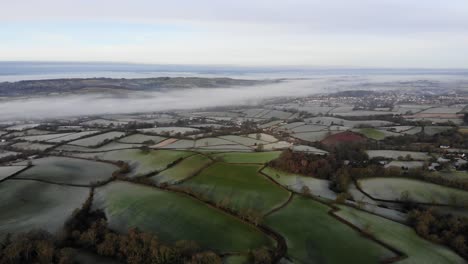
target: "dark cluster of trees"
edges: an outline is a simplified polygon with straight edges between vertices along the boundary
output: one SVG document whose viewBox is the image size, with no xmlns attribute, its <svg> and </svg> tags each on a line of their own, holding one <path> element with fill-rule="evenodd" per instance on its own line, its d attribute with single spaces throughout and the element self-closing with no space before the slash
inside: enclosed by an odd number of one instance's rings
<svg viewBox="0 0 468 264">
<path fill-rule="evenodd" d="M 24 234 L 20 234 L 14 237 L 8 236 L 0 243 L 0 263 L 10 264 L 33 263 L 49 263 L 70 264 L 74 264 L 70 249 L 61 247 L 57 239 L 48 232 L 35 230 Z"/>
<path fill-rule="evenodd" d="M 361 148 L 350 145 L 340 145 L 335 148 L 333 154 L 325 155 L 317 155 L 300 152 L 296 152 L 289 150 L 285 150 L 278 159 L 269 162 L 269 166 L 284 171 L 329 180 L 331 189 L 337 192 L 346 192 L 348 186 L 351 181 L 352 177 L 350 170 L 353 166 L 361 167 L 366 163 L 368 156 Z M 344 161 L 348 161 L 347 165 Z"/>
<path fill-rule="evenodd" d="M 109 229 L 105 217 L 92 222 L 92 224 L 83 229 L 79 228 L 70 230 L 72 243 L 82 248 L 85 248 L 94 252 L 101 256 L 117 259 L 123 263 L 146 264 L 181 263 L 205 264 L 221 264 L 222 260 L 218 255 L 210 251 L 202 251 L 195 242 L 182 240 L 177 242 L 173 245 L 167 245 L 162 243 L 153 234 L 142 232 L 136 229 L 132 228 L 125 234 L 118 234 Z"/>
<path fill-rule="evenodd" d="M 340 165 L 334 155 L 326 155 L 324 156 L 299 152 L 295 152 L 290 150 L 286 150 L 282 152 L 279 158 L 269 162 L 269 166 L 280 170 L 303 175 L 308 176 L 324 179 L 330 179 L 335 171 L 340 167 Z"/>
<path fill-rule="evenodd" d="M 412 146 L 419 146 L 419 149 L 412 149 L 418 151 L 424 151 L 431 152 L 435 149 L 442 145 L 450 146 L 460 148 L 468 148 L 468 134 L 461 133 L 455 128 L 442 132 L 435 135 L 427 135 L 423 132 L 415 135 L 404 135 L 393 137 L 389 137 L 380 142 L 381 146 L 385 146 L 390 148 L 399 147 L 403 147 L 404 149 L 408 149 Z"/>
<path fill-rule="evenodd" d="M 443 244 L 453 249 L 466 259 L 468 259 L 468 218 L 449 215 L 439 215 L 430 209 L 420 209 L 418 210 L 413 210 L 409 215 L 409 222 L 411 225 L 419 235 L 433 242 Z"/>
</svg>

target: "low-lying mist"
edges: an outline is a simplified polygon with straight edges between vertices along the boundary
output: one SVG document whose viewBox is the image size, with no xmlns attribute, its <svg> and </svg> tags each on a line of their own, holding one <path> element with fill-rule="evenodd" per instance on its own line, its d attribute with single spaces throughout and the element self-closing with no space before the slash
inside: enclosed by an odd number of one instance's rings
<svg viewBox="0 0 468 264">
<path fill-rule="evenodd" d="M 280 97 L 286 97 L 303 96 L 326 91 L 326 87 L 319 80 L 296 80 L 267 85 L 243 87 L 177 89 L 161 92 L 131 92 L 125 95 L 120 94 L 90 94 L 57 96 L 39 97 L 23 99 L 10 99 L 0 102 L 0 120 L 4 121 L 8 120 L 25 119 L 53 118 L 73 116 L 126 113 L 176 110 L 235 105 L 256 104 L 265 99 Z"/>
<path fill-rule="evenodd" d="M 421 79 L 425 89 L 437 89 L 443 93 L 453 89 L 468 89 L 468 78 L 457 76 L 416 76 L 388 75 L 383 76 L 318 76 L 306 79 L 286 80 L 274 84 L 243 87 L 177 89 L 155 92 L 138 92 L 102 94 L 95 93 L 25 98 L 5 98 L 0 103 L 0 121 L 27 119 L 58 118 L 62 117 L 92 115 L 179 110 L 236 105 L 252 105 L 261 103 L 263 100 L 280 97 L 298 97 L 321 93 L 328 93 L 346 90 L 360 90 L 421 89 Z"/>
</svg>

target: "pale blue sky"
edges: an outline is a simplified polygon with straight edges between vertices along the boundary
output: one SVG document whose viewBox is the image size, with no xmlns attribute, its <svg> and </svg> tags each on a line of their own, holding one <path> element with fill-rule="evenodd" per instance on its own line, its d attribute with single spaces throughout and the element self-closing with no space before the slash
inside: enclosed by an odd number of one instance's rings
<svg viewBox="0 0 468 264">
<path fill-rule="evenodd" d="M 235 1 L 217 0 L 178 0 L 164 1 L 136 0 L 130 1 L 112 0 L 18 0 L 12 1 L 0 0 L 0 60 L 85 61 L 116 61 L 149 63 L 200 64 L 329 66 L 457 68 L 468 68 L 468 1 L 412 0 L 239 0 Z"/>
</svg>

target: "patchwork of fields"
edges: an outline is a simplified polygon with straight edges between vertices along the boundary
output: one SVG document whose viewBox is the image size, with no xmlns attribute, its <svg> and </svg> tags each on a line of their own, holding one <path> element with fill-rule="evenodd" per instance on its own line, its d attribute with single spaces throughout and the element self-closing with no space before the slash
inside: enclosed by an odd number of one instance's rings
<svg viewBox="0 0 468 264">
<path fill-rule="evenodd" d="M 252 263 L 252 256 L 259 250 L 268 253 L 274 263 L 464 263 L 464 259 L 450 249 L 423 239 L 407 224 L 408 212 L 403 205 L 408 201 L 420 206 L 434 205 L 437 210 L 467 216 L 468 192 L 459 187 L 468 184 L 468 174 L 453 167 L 429 173 L 426 179 L 413 177 L 414 169 L 426 170 L 430 164 L 444 161 L 442 152 L 408 148 L 380 148 L 380 144 L 399 136 L 430 137 L 453 130 L 451 123 L 442 125 L 400 122 L 381 116 L 396 113 L 405 114 L 409 119 L 427 118 L 450 119 L 443 114 L 454 114 L 460 108 L 403 105 L 373 110 L 356 110 L 353 106 L 342 103 L 321 105 L 311 102 L 299 104 L 291 102 L 277 108 L 267 107 L 212 111 L 181 111 L 176 114 L 114 115 L 82 119 L 69 128 L 52 130 L 35 124 L 15 125 L 1 129 L 0 138 L 8 141 L 0 156 L 0 194 L 0 238 L 34 229 L 43 229 L 58 235 L 74 211 L 85 204 L 104 213 L 110 229 L 118 234 L 126 234 L 132 227 L 154 235 L 163 243 L 172 245 L 181 240 L 194 241 L 201 249 L 214 251 L 223 258 L 223 263 Z M 336 189 L 337 175 L 324 173 L 320 178 L 314 177 L 315 169 L 330 165 L 323 160 L 337 155 L 340 144 L 366 146 L 361 152 L 368 163 L 386 169 L 404 172 L 394 177 L 375 175 L 353 178 L 340 190 Z M 309 170 L 296 170 L 309 176 L 279 170 L 275 160 L 290 153 L 299 153 L 298 163 Z M 77 250 L 77 263 L 115 263 L 86 250 Z M 360 168 L 350 156 L 340 163 L 351 168 Z M 316 167 L 307 167 L 312 161 L 305 157 L 312 153 L 319 162 Z M 295 109 L 313 114 L 308 115 L 287 109 Z"/>
</svg>

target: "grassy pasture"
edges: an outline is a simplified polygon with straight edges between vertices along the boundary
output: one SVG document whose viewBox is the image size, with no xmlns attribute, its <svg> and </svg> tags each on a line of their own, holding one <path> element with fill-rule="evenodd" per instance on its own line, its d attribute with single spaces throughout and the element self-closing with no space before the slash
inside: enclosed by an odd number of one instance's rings
<svg viewBox="0 0 468 264">
<path fill-rule="evenodd" d="M 235 255 L 231 256 L 228 256 L 223 259 L 223 264 L 248 264 L 249 262 L 249 257 L 244 255 Z"/>
<path fill-rule="evenodd" d="M 459 205 L 468 204 L 468 192 L 461 190 L 430 183 L 417 180 L 402 178 L 369 178 L 360 180 L 358 182 L 363 190 L 374 198 L 389 200 L 399 200 L 404 197 L 403 193 L 408 193 L 410 200 L 417 202 L 425 203 L 448 204 L 455 204 Z"/>
<path fill-rule="evenodd" d="M 43 229 L 53 233 L 57 232 L 62 228 L 65 221 L 76 208 L 80 208 L 87 198 L 89 194 L 89 188 L 61 186 L 53 184 L 48 184 L 30 180 L 8 180 L 0 183 L 0 240 L 8 233 L 26 232 L 33 229 Z"/>
<path fill-rule="evenodd" d="M 230 145 L 235 144 L 233 145 L 237 144 L 222 138 L 202 138 L 196 140 L 195 143 L 194 147 L 203 147 L 221 145 Z"/>
<path fill-rule="evenodd" d="M 327 151 L 310 146 L 302 145 L 296 145 L 292 147 L 292 150 L 296 152 L 301 152 L 310 153 L 318 155 L 324 155 L 328 153 Z"/>
<path fill-rule="evenodd" d="M 11 147 L 22 150 L 34 150 L 45 151 L 55 146 L 51 144 L 34 143 L 24 142 L 20 142 L 12 145 L 11 146 Z"/>
<path fill-rule="evenodd" d="M 378 239 L 396 248 L 405 253 L 409 257 L 398 262 L 399 263 L 407 264 L 424 263 L 440 264 L 447 263 L 466 263 L 464 260 L 452 251 L 444 247 L 430 242 L 418 236 L 412 228 L 396 222 L 392 221 L 345 206 L 340 206 L 340 211 L 336 212 L 337 215 L 358 226 L 364 228 Z"/>
<path fill-rule="evenodd" d="M 246 146 L 242 145 L 238 145 L 232 144 L 234 145 L 217 145 L 215 146 L 201 147 L 196 150 L 214 151 L 229 152 L 236 152 L 234 151 L 241 152 L 251 152 L 252 150 L 252 149 Z"/>
<path fill-rule="evenodd" d="M 265 223 L 281 234 L 286 238 L 288 245 L 288 255 L 296 263 L 377 263 L 385 259 L 395 256 L 394 253 L 374 242 L 365 238 L 350 227 L 340 222 L 328 214 L 329 207 L 310 199 L 299 196 L 295 196 L 292 201 L 284 208 L 270 215 L 266 218 Z"/>
<path fill-rule="evenodd" d="M 222 163 L 217 163 L 205 169 L 197 176 L 182 183 L 181 186 L 191 189 L 191 190 L 204 196 L 211 201 L 228 207 L 238 212 L 244 212 L 248 210 L 255 210 L 261 213 L 265 213 L 284 202 L 288 199 L 288 192 L 270 181 L 257 172 L 261 167 L 258 165 L 237 165 Z"/>
<path fill-rule="evenodd" d="M 382 140 L 387 137 L 392 136 L 398 136 L 399 134 L 391 132 L 386 131 L 384 130 L 380 130 L 372 128 L 364 128 L 355 130 L 357 132 L 362 134 L 368 138 L 376 140 Z"/>
<path fill-rule="evenodd" d="M 270 151 L 281 150 L 289 148 L 293 145 L 292 144 L 288 142 L 284 141 L 279 141 L 277 142 L 266 144 L 263 146 L 264 151 Z"/>
<path fill-rule="evenodd" d="M 159 173 L 151 178 L 154 182 L 159 183 L 168 183 L 172 184 L 180 181 L 192 176 L 198 172 L 206 166 L 212 162 L 210 159 L 203 155 L 198 154 L 189 157 L 172 167 Z"/>
<path fill-rule="evenodd" d="M 389 159 L 397 159 L 400 157 L 405 157 L 408 155 L 410 155 L 412 159 L 417 160 L 426 160 L 430 159 L 430 157 L 427 153 L 423 152 L 406 151 L 392 150 L 368 150 L 366 151 L 369 156 L 369 158 L 380 157 L 381 157 Z"/>
<path fill-rule="evenodd" d="M 115 142 L 111 142 L 97 148 L 92 148 L 80 146 L 72 145 L 62 145 L 56 148 L 56 150 L 68 152 L 75 152 L 88 153 L 108 151 L 116 150 L 131 149 L 139 148 L 140 147 L 144 145 L 140 144 L 130 144 Z"/>
<path fill-rule="evenodd" d="M 261 171 L 285 187 L 293 191 L 301 193 L 304 186 L 307 187 L 312 195 L 325 198 L 334 200 L 337 196 L 335 192 L 334 192 L 328 188 L 329 184 L 329 180 L 318 179 L 316 178 L 303 176 L 280 171 L 270 167 L 266 167 Z"/>
<path fill-rule="evenodd" d="M 221 136 L 220 138 L 227 140 L 229 142 L 231 142 L 231 144 L 240 144 L 246 146 L 255 146 L 259 144 L 266 144 L 270 143 L 262 140 L 258 140 L 255 138 L 248 137 L 244 136 L 230 135 L 226 135 L 228 136 Z"/>
<path fill-rule="evenodd" d="M 75 140 L 80 138 L 83 137 L 98 133 L 100 131 L 82 131 L 84 132 L 80 132 L 74 133 L 60 137 L 51 139 L 46 142 L 58 143 Z"/>
<path fill-rule="evenodd" d="M 132 134 L 134 135 L 127 136 L 118 140 L 118 142 L 122 143 L 133 144 L 144 144 L 142 143 L 148 141 L 152 141 L 156 144 L 166 139 L 166 138 L 158 136 L 147 135 L 141 134 Z"/>
<path fill-rule="evenodd" d="M 263 133 L 260 133 L 260 137 L 259 139 L 263 141 L 270 142 L 270 143 L 277 142 L 278 140 L 278 139 L 271 135 Z M 253 133 L 255 134 L 248 134 L 247 136 L 250 138 L 257 139 L 257 134 Z"/>
<path fill-rule="evenodd" d="M 74 134 L 75 133 L 60 133 L 56 134 L 52 134 L 38 135 L 34 135 L 21 137 L 15 138 L 17 139 L 31 142 L 34 141 L 38 141 L 42 142 L 51 140 Z"/>
<path fill-rule="evenodd" d="M 8 151 L 0 150 L 0 158 L 4 158 L 17 155 L 21 153 L 10 151 Z"/>
<path fill-rule="evenodd" d="M 392 161 L 385 165 L 386 168 L 391 167 L 395 167 L 399 168 L 403 167 L 410 168 L 421 168 L 424 166 L 424 162 L 422 161 Z"/>
<path fill-rule="evenodd" d="M 90 184 L 93 182 L 108 180 L 113 175 L 111 174 L 119 168 L 114 165 L 106 163 L 63 157 L 47 157 L 33 160 L 33 165 L 35 165 L 14 177 L 43 180 L 56 183 L 75 184 L 85 185 Z"/>
<path fill-rule="evenodd" d="M 23 169 L 27 167 L 25 166 L 0 166 L 0 181 L 12 175 L 17 172 L 22 170 Z"/>
<path fill-rule="evenodd" d="M 153 232 L 164 242 L 173 243 L 178 240 L 190 240 L 195 241 L 203 248 L 210 249 L 220 252 L 246 252 L 250 249 L 264 246 L 272 246 L 272 240 L 253 227 L 233 217 L 185 195 L 156 189 L 150 187 L 121 182 L 116 182 L 96 189 L 94 207 L 104 209 L 109 222 L 110 227 L 120 232 L 125 232 L 131 227 L 137 227 L 142 230 Z"/>
<path fill-rule="evenodd" d="M 316 132 L 312 132 L 296 133 L 292 135 L 294 137 L 303 140 L 307 141 L 312 142 L 320 141 L 324 139 L 328 136 L 333 134 L 335 132 L 327 131 L 320 131 Z"/>
<path fill-rule="evenodd" d="M 150 128 L 140 129 L 138 130 L 145 133 L 164 134 L 168 134 L 172 136 L 173 136 L 179 133 L 183 134 L 186 133 L 192 133 L 200 131 L 199 129 L 187 127 L 158 127 L 154 128 Z"/>
<path fill-rule="evenodd" d="M 301 126 L 295 127 L 291 129 L 294 133 L 312 132 L 322 131 L 327 129 L 328 128 L 327 126 L 317 125 L 303 125 Z"/>
<path fill-rule="evenodd" d="M 76 140 L 69 143 L 69 144 L 74 145 L 76 145 L 86 147 L 94 147 L 100 144 L 106 140 L 111 140 L 124 136 L 125 134 L 124 132 L 112 131 L 113 132 L 109 132 L 102 134 L 81 139 Z"/>
<path fill-rule="evenodd" d="M 218 153 L 211 156 L 215 159 L 220 159 L 225 162 L 230 163 L 249 163 L 264 164 L 279 157 L 281 153 L 280 151 L 274 151 L 270 152 L 263 152 L 241 153 Z"/>
<path fill-rule="evenodd" d="M 173 143 L 166 145 L 160 148 L 169 149 L 192 149 L 194 146 L 195 142 L 196 141 L 192 140 L 180 139 L 182 140 L 178 140 Z"/>
<path fill-rule="evenodd" d="M 90 158 L 97 158 L 102 160 L 117 161 L 121 160 L 127 162 L 130 166 L 131 169 L 130 176 L 138 176 L 160 171 L 166 169 L 168 165 L 180 159 L 194 154 L 191 152 L 164 150 L 152 150 L 148 152 L 144 152 L 139 149 L 126 149 L 124 150 L 120 150 L 97 153 L 93 153 L 75 154 L 74 156 Z"/>
<path fill-rule="evenodd" d="M 433 136 L 440 133 L 451 130 L 451 129 L 455 129 L 455 127 L 447 126 L 425 126 L 424 129 L 424 134 L 431 136 Z"/>
</svg>

